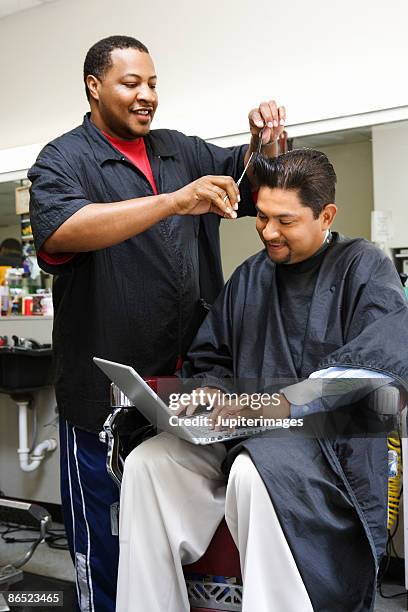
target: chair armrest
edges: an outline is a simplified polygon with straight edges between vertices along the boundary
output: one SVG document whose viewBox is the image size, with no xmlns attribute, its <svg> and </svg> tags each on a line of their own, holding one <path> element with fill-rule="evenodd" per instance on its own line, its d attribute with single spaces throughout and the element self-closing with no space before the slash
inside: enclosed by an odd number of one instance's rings
<svg viewBox="0 0 408 612">
<path fill-rule="evenodd" d="M 137 409 L 128 397 L 113 383 L 111 383 L 110 390 L 110 402 L 112 407 L 112 411 L 105 420 L 102 431 L 98 434 L 101 442 L 107 444 L 107 454 L 106 465 L 108 473 L 120 490 L 123 474 L 122 464 L 120 460 L 120 433 L 121 435 L 120 426 L 127 415 L 138 413 Z M 147 434 L 151 434 L 154 430 L 154 427 L 143 419 L 144 423 L 139 426 L 136 430 L 127 432 L 132 435 L 132 446 L 133 448 L 139 444 L 145 439 Z M 157 379 L 152 378 L 145 381 L 153 388 L 157 385 Z"/>
<path fill-rule="evenodd" d="M 369 397 L 369 408 L 381 416 L 395 416 L 399 415 L 403 407 L 401 404 L 401 397 L 400 389 L 393 385 L 386 385 L 372 392 Z"/>
<path fill-rule="evenodd" d="M 108 416 L 99 435 L 99 440 L 107 445 L 107 450 L 106 467 L 109 475 L 120 489 L 123 476 L 122 462 L 119 460 L 120 454 L 120 435 L 119 428 L 121 418 L 131 410 L 137 410 L 133 407 L 115 407 Z M 148 424 L 141 427 L 136 430 L 137 437 L 133 441 L 133 448 L 143 441 L 148 433 L 151 433 L 154 429 L 152 425 Z"/>
</svg>

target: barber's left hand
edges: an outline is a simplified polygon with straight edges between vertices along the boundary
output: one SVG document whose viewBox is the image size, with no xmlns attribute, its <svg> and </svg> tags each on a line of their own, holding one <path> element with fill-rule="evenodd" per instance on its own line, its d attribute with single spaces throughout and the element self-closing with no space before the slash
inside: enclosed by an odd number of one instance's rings
<svg viewBox="0 0 408 612">
<path fill-rule="evenodd" d="M 257 139 L 260 131 L 264 128 L 262 139 L 263 145 L 275 142 L 283 132 L 285 128 L 286 116 L 286 111 L 284 106 L 278 106 L 274 99 L 268 102 L 264 101 L 259 104 L 259 107 L 251 110 L 248 115 L 250 131 L 253 139 Z"/>
</svg>

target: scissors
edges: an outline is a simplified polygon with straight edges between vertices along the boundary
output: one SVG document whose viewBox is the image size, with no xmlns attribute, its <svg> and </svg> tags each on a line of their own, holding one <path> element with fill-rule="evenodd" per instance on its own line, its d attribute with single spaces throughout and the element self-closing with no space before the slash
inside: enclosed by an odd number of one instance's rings
<svg viewBox="0 0 408 612">
<path fill-rule="evenodd" d="M 237 181 L 237 186 L 239 187 L 245 175 L 254 155 L 254 151 L 252 151 L 248 160 L 241 175 Z M 262 137 L 264 129 L 265 128 L 262 128 L 259 133 L 258 138 L 258 144 L 256 152 L 257 157 L 260 153 L 262 145 Z M 228 195 L 226 194 L 223 199 L 224 202 L 226 202 Z"/>
<path fill-rule="evenodd" d="M 254 151 L 251 153 L 242 173 L 237 182 L 237 186 L 239 187 L 239 186 L 242 181 L 251 162 L 254 155 Z M 257 157 L 260 153 L 262 145 L 262 138 L 264 130 L 264 128 L 262 128 L 259 133 L 258 136 L 258 144 L 256 152 Z"/>
</svg>

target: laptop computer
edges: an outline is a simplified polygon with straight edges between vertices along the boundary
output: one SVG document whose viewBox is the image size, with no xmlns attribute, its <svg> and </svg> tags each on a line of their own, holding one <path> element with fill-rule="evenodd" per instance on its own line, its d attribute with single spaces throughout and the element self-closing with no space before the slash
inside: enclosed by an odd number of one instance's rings
<svg viewBox="0 0 408 612">
<path fill-rule="evenodd" d="M 160 431 L 169 432 L 194 444 L 203 445 L 226 441 L 237 438 L 243 438 L 264 432 L 271 428 L 263 427 L 243 427 L 234 431 L 216 432 L 206 425 L 194 425 L 188 424 L 193 418 L 182 415 L 176 417 L 175 411 L 170 409 L 134 369 L 130 366 L 95 357 L 93 361 L 116 386 L 131 400 L 142 415 Z M 199 421 L 206 421 L 205 417 Z M 205 411 L 207 418 L 209 413 Z"/>
</svg>

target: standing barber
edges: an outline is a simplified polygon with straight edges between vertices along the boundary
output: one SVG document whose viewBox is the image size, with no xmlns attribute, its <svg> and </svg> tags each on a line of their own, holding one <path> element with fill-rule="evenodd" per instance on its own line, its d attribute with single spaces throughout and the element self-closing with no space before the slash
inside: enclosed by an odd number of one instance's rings
<svg viewBox="0 0 408 612">
<path fill-rule="evenodd" d="M 223 286 L 218 227 L 220 218 L 255 214 L 249 179 L 242 181 L 239 193 L 236 183 L 263 127 L 263 154 L 274 156 L 274 142 L 283 130 L 285 110 L 271 101 L 248 113 L 252 139 L 249 147 L 220 148 L 171 130 L 149 131 L 158 104 L 154 64 L 144 44 L 127 36 L 113 36 L 97 42 L 87 53 L 84 66 L 84 79 L 91 110 L 82 125 L 46 145 L 28 175 L 32 182 L 30 210 L 40 267 L 55 275 L 53 292 L 55 316 L 53 338 L 56 372 L 56 393 L 60 419 L 61 451 L 61 495 L 69 543 L 76 569 L 78 601 L 81 611 L 114 612 L 119 539 L 111 535 L 110 508 L 118 499 L 118 490 L 106 473 L 106 448 L 97 437 L 109 410 L 109 381 L 92 363 L 93 355 L 133 365 L 143 376 L 173 374 L 204 317 L 206 303 L 211 303 Z"/>
</svg>

